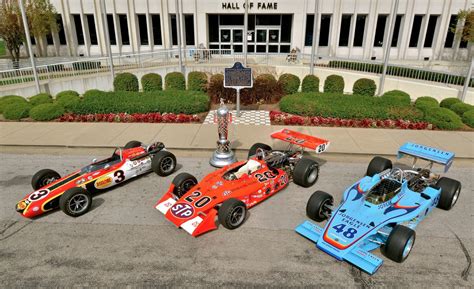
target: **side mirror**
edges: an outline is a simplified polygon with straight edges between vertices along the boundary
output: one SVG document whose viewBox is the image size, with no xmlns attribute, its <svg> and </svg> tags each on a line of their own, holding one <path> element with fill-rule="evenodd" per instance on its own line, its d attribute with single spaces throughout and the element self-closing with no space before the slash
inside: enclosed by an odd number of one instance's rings
<svg viewBox="0 0 474 289">
<path fill-rule="evenodd" d="M 106 164 L 104 167 L 105 171 L 106 170 L 110 168 L 110 164 Z"/>
<path fill-rule="evenodd" d="M 95 159 L 92 159 L 92 163 L 93 163 L 97 162 L 97 158 L 93 158 Z"/>
</svg>

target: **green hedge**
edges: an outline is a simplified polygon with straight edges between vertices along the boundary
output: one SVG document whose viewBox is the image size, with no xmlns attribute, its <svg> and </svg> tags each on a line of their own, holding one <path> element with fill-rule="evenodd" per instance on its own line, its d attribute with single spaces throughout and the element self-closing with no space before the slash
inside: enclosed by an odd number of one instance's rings
<svg viewBox="0 0 474 289">
<path fill-rule="evenodd" d="M 85 98 L 80 102 L 72 106 L 71 111 L 77 114 L 108 113 L 137 113 L 160 112 L 193 114 L 207 111 L 209 108 L 209 97 L 205 94 L 201 92 L 189 91 L 182 91 L 172 90 L 170 91 L 140 92 L 104 92 Z"/>
<path fill-rule="evenodd" d="M 439 103 L 438 102 L 435 98 L 427 96 L 423 96 L 416 99 L 415 104 L 416 107 L 424 111 L 428 109 L 439 107 Z"/>
<path fill-rule="evenodd" d="M 374 80 L 365 78 L 361 78 L 356 81 L 353 86 L 353 94 L 370 96 L 374 96 L 376 91 L 376 84 Z"/>
<path fill-rule="evenodd" d="M 139 85 L 137 77 L 133 74 L 124 72 L 126 73 L 120 73 L 116 75 L 113 83 L 114 89 L 114 91 L 130 91 L 137 92 L 139 89 Z"/>
<path fill-rule="evenodd" d="M 3 114 L 6 119 L 13 120 L 19 120 L 21 119 L 29 116 L 29 112 L 32 107 L 32 105 L 28 103 L 26 101 L 24 102 L 14 102 L 7 104 L 4 108 Z"/>
<path fill-rule="evenodd" d="M 462 117 L 462 121 L 467 125 L 472 128 L 474 128 L 474 109 L 471 109 L 471 110 L 464 112 L 463 116 Z"/>
<path fill-rule="evenodd" d="M 299 77 L 293 74 L 287 73 L 285 73 L 280 76 L 278 80 L 278 84 L 282 87 L 284 93 L 287 94 L 292 94 L 298 92 L 299 87 L 300 85 L 300 81 Z"/>
<path fill-rule="evenodd" d="M 457 115 L 462 116 L 465 112 L 470 110 L 474 108 L 472 105 L 460 102 L 461 103 L 456 103 L 452 105 L 449 109 L 455 112 Z"/>
<path fill-rule="evenodd" d="M 319 85 L 320 81 L 318 77 L 314 75 L 307 75 L 303 78 L 302 85 L 302 92 L 319 92 Z"/>
<path fill-rule="evenodd" d="M 141 81 L 143 91 L 147 92 L 148 91 L 161 91 L 162 89 L 162 79 L 161 75 L 154 73 L 149 73 L 142 76 Z"/>
<path fill-rule="evenodd" d="M 180 72 L 170 72 L 172 73 L 168 73 L 165 77 L 165 89 L 168 90 L 172 89 L 177 90 L 185 90 L 186 88 L 184 75 Z"/>
<path fill-rule="evenodd" d="M 345 85 L 343 77 L 338 75 L 329 75 L 326 79 L 324 85 L 324 92 L 327 93 L 343 93 L 344 91 L 344 87 Z"/>
<path fill-rule="evenodd" d="M 56 96 L 56 103 L 61 104 L 59 105 L 63 106 L 68 112 L 72 106 L 80 101 L 80 98 L 78 93 L 74 91 L 70 90 L 69 90 L 58 93 Z"/>
<path fill-rule="evenodd" d="M 438 72 L 421 70 L 421 69 L 403 67 L 393 66 L 387 66 L 387 75 L 391 75 L 395 76 L 406 77 L 416 79 L 428 80 L 438 82 L 459 85 L 463 85 L 465 80 L 465 76 L 459 76 Z M 341 68 L 349 70 L 371 72 L 381 74 L 383 69 L 383 64 L 375 64 L 358 62 L 344 61 L 329 61 L 328 66 L 332 68 Z M 469 86 L 474 88 L 474 82 L 472 79 Z"/>
<path fill-rule="evenodd" d="M 188 90 L 206 92 L 207 90 L 208 79 L 206 74 L 203 72 L 195 71 L 188 73 L 188 87 L 187 85 Z"/>
<path fill-rule="evenodd" d="M 443 99 L 440 103 L 440 107 L 446 108 L 450 108 L 453 104 L 462 102 L 458 98 L 450 97 L 452 98 L 447 98 Z"/>
<path fill-rule="evenodd" d="M 92 90 L 87 90 L 83 95 L 83 99 L 87 101 L 89 101 L 93 99 L 100 98 L 102 98 L 105 94 L 106 96 L 108 92 L 103 91 L 96 89 L 90 89 Z"/>
<path fill-rule="evenodd" d="M 409 105 L 411 102 L 410 95 L 407 93 L 403 91 L 399 90 L 390 90 L 392 91 L 388 91 L 383 94 L 382 97 L 383 98 L 390 102 L 397 102 L 402 105 Z"/>
<path fill-rule="evenodd" d="M 2 96 L 4 97 L 0 98 L 0 113 L 3 113 L 6 106 L 13 103 L 27 103 L 27 100 L 24 98 L 20 96 L 14 95 L 8 95 L 6 96 Z"/>
<path fill-rule="evenodd" d="M 461 128 L 463 125 L 461 118 L 455 113 L 447 108 L 443 108 L 439 107 L 440 108 L 434 108 L 427 110 L 425 116 L 426 120 L 434 125 L 438 128 L 446 130 L 455 130 Z"/>
<path fill-rule="evenodd" d="M 382 119 L 394 119 L 419 120 L 423 120 L 423 113 L 413 106 L 400 104 L 398 101 L 393 102 L 388 99 L 366 96 L 354 95 L 350 97 L 342 94 L 312 93 L 298 93 L 293 95 L 285 96 L 280 103 L 280 109 L 285 112 L 305 116 L 316 116 L 344 118 L 361 119 L 365 118 Z"/>
<path fill-rule="evenodd" d="M 46 121 L 55 119 L 59 117 L 64 114 L 65 110 L 64 109 L 60 104 L 52 103 L 45 103 L 47 104 L 43 104 L 33 107 L 30 111 L 30 117 L 35 120 L 40 121 Z"/>
<path fill-rule="evenodd" d="M 31 97 L 28 99 L 31 105 L 32 104 L 34 106 L 47 103 L 52 103 L 53 101 L 52 97 L 50 94 L 46 93 L 41 93 Z"/>
</svg>

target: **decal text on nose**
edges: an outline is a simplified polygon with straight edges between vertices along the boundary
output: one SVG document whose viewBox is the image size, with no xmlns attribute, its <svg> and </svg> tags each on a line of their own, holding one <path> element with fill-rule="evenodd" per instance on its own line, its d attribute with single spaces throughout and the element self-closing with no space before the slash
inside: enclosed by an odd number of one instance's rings
<svg viewBox="0 0 474 289">
<path fill-rule="evenodd" d="M 171 208 L 171 212 L 175 217 L 180 218 L 187 218 L 191 217 L 194 213 L 194 209 L 191 205 L 182 203 L 177 203 Z"/>
</svg>

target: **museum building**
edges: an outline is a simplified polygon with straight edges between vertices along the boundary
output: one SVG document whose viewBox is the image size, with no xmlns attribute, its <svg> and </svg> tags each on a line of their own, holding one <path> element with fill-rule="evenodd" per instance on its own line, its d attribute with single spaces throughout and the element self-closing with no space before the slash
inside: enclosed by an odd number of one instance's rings
<svg viewBox="0 0 474 289">
<path fill-rule="evenodd" d="M 468 43 L 459 39 L 450 27 L 461 29 L 463 23 L 457 23 L 456 15 L 461 10 L 472 9 L 472 0 L 399 0 L 395 21 L 392 30 L 391 11 L 395 0 L 248 0 L 248 33 L 244 35 L 245 0 L 104 0 L 65 0 L 50 0 L 59 14 L 57 20 L 61 30 L 41 39 L 33 39 L 34 44 L 39 41 L 47 45 L 49 56 L 106 56 L 105 24 L 108 28 L 111 47 L 114 54 L 136 53 L 176 48 L 178 44 L 178 30 L 180 30 L 183 48 L 231 49 L 236 53 L 244 52 L 244 37 L 247 36 L 247 50 L 249 54 L 288 54 L 293 48 L 306 54 L 311 52 L 313 41 L 316 40 L 315 47 L 318 56 L 381 60 L 383 53 L 383 44 L 389 40 L 389 30 L 393 31 L 391 42 L 391 59 L 404 60 L 466 60 L 468 55 Z M 312 39 L 315 18 L 317 22 L 316 39 Z"/>
</svg>

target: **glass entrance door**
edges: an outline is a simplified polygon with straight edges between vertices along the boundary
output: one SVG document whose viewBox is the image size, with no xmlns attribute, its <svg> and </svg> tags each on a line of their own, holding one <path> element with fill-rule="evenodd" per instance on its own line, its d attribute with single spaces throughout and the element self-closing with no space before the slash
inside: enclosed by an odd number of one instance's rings
<svg viewBox="0 0 474 289">
<path fill-rule="evenodd" d="M 235 28 L 231 27 L 233 28 L 220 28 L 220 49 L 233 49 L 234 52 L 242 52 L 243 50 L 243 29 L 241 28 Z"/>
<path fill-rule="evenodd" d="M 280 28 L 256 28 L 256 53 L 278 53 L 280 40 Z"/>
</svg>

